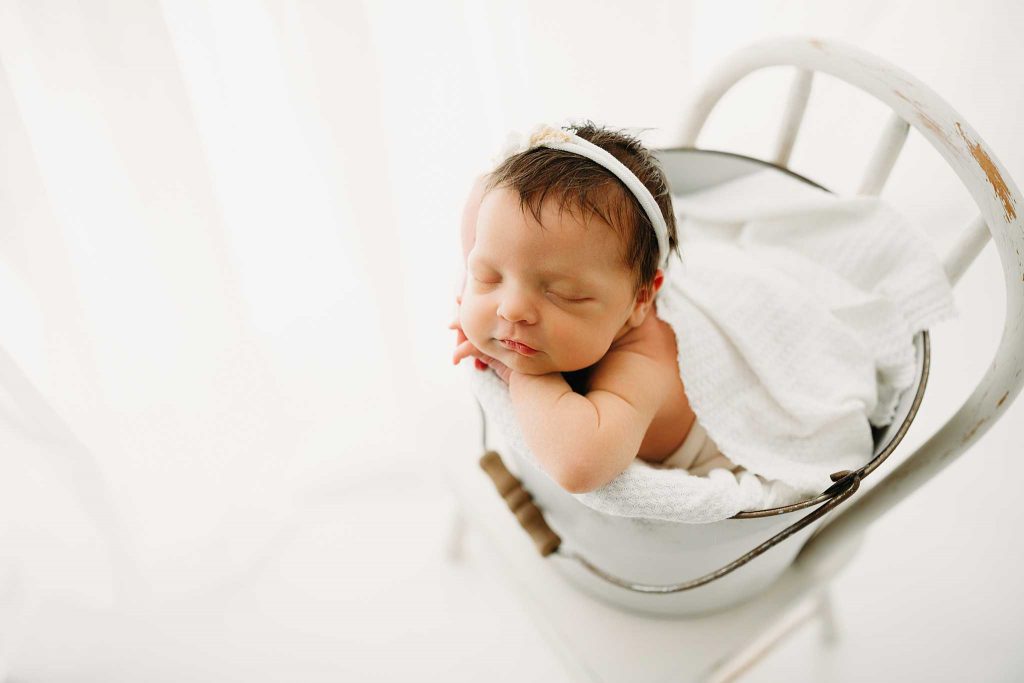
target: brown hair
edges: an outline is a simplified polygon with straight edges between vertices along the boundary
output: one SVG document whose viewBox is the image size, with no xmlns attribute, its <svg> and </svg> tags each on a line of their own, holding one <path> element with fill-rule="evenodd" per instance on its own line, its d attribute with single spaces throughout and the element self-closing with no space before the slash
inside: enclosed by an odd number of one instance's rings
<svg viewBox="0 0 1024 683">
<path fill-rule="evenodd" d="M 652 284 L 659 264 L 658 242 L 651 221 L 635 196 L 612 172 L 596 162 L 574 153 L 545 147 L 536 147 L 507 157 L 487 178 L 485 193 L 497 187 L 507 187 L 518 192 L 521 207 L 529 209 L 539 224 L 541 207 L 549 194 L 558 199 L 560 212 L 567 208 L 580 211 L 583 216 L 596 215 L 618 232 L 623 242 L 624 262 L 634 274 L 633 293 Z M 658 161 L 638 139 L 619 130 L 610 130 L 587 121 L 581 124 L 573 124 L 563 128 L 606 150 L 633 172 L 653 196 L 666 222 L 670 254 L 678 249 L 674 214 L 666 178 Z"/>
</svg>

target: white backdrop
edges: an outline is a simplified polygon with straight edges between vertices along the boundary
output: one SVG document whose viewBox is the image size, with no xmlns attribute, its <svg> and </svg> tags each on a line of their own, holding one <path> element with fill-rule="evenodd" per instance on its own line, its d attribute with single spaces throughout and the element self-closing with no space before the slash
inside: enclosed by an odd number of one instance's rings
<svg viewBox="0 0 1024 683">
<path fill-rule="evenodd" d="M 15 555 L 43 525 L 50 541 L 25 556 L 37 572 L 79 572 L 78 564 L 105 556 L 63 476 L 75 466 L 92 504 L 137 564 L 137 589 L 158 595 L 186 590 L 242 567 L 303 495 L 376 469 L 431 458 L 465 417 L 445 409 L 453 401 L 466 406 L 450 366 L 451 334 L 447 330 L 457 266 L 457 218 L 472 173 L 502 139 L 506 128 L 558 115 L 667 126 L 676 119 L 683 88 L 661 87 L 655 69 L 641 75 L 602 46 L 638 15 L 626 6 L 579 19 L 578 6 L 505 8 L 447 3 L 127 2 L 0 3 L 0 88 L 3 141 L 2 341 L 10 376 L 23 374 L 74 441 L 67 456 L 54 454 L 22 432 L 14 415 L 4 425 L 6 533 L 16 535 Z M 591 55 L 577 64 L 558 52 L 553 38 L 569 22 Z M 98 565 L 94 583 L 66 577 L 51 586 L 105 600 L 111 596 Z M 666 42 L 687 22 L 682 10 L 658 10 Z M 684 40 L 664 58 L 676 84 L 685 77 Z M 605 96 L 606 78 L 646 94 L 632 102 Z M 75 563 L 54 561 L 60 553 L 74 553 Z"/>
<path fill-rule="evenodd" d="M 675 142 L 687 96 L 719 59 L 760 37 L 807 33 L 852 42 L 915 74 L 950 102 L 989 143 L 1019 185 L 1024 181 L 1024 148 L 1020 143 L 1024 10 L 1009 0 L 992 0 L 972 9 L 959 2 L 601 2 L 519 3 L 137 0 L 3 1 L 0 5 L 0 553 L 36 594 L 100 606 L 168 599 L 217 585 L 248 569 L 311 500 L 337 499 L 381 471 L 426 470 L 445 448 L 476 448 L 476 409 L 449 360 L 454 338 L 447 329 L 458 265 L 458 216 L 471 178 L 509 128 L 574 117 L 641 129 L 652 146 Z M 974 386 L 994 347 L 1004 314 L 997 259 L 987 248 L 956 293 L 962 317 L 934 336 L 936 369 L 923 414 L 908 440 L 919 444 Z M 882 107 L 827 79 L 818 79 L 791 166 L 838 190 L 853 190 L 885 115 Z M 934 151 L 912 134 L 886 194 L 944 248 L 975 213 L 970 198 Z M 700 145 L 765 156 L 782 107 L 788 74 L 767 70 L 742 83 L 713 114 Z M 988 463 L 946 486 L 1019 476 L 1020 405 L 978 445 Z M 1011 489 L 985 513 L 953 507 L 942 514 L 975 514 L 980 522 L 1010 511 Z M 1021 558 L 1019 543 L 1006 549 L 993 542 L 989 549 L 1005 562 Z M 393 505 L 383 497 L 373 516 Z M 921 526 L 936 523 L 921 509 Z"/>
</svg>

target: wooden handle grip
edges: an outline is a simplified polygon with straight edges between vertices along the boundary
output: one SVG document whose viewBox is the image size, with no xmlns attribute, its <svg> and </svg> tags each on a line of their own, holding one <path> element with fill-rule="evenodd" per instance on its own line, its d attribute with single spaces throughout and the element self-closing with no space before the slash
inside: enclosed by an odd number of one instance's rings
<svg viewBox="0 0 1024 683">
<path fill-rule="evenodd" d="M 508 471 L 498 453 L 494 451 L 489 451 L 480 458 L 480 466 L 490 478 L 501 495 L 523 528 L 530 536 L 541 555 L 546 557 L 557 550 L 560 544 L 560 537 L 553 532 L 544 519 L 540 509 L 533 503 L 531 495 L 523 487 L 520 481 Z"/>
</svg>

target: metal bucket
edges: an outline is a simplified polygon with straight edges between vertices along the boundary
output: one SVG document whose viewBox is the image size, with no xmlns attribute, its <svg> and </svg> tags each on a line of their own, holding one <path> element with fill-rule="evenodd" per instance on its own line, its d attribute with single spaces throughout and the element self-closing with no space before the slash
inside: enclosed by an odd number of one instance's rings
<svg viewBox="0 0 1024 683">
<path fill-rule="evenodd" d="M 723 609 L 755 596 L 780 576 L 828 513 L 855 493 L 862 479 L 878 467 L 899 444 L 917 413 L 927 381 L 929 366 L 929 342 L 927 330 L 914 336 L 917 370 L 915 381 L 901 398 L 893 423 L 883 430 L 874 430 L 874 453 L 870 462 L 856 471 L 833 474 L 834 485 L 812 499 L 780 508 L 743 512 L 729 519 L 709 524 L 692 524 L 606 515 L 586 506 L 555 483 L 534 464 L 510 448 L 499 448 L 511 457 L 505 462 L 492 450 L 481 459 L 481 464 L 538 548 L 572 584 L 612 604 L 629 610 L 665 615 L 691 615 Z M 658 151 L 674 194 L 691 192 L 767 168 L 775 168 L 820 188 L 816 183 L 766 162 L 729 153 L 690 149 Z"/>
</svg>

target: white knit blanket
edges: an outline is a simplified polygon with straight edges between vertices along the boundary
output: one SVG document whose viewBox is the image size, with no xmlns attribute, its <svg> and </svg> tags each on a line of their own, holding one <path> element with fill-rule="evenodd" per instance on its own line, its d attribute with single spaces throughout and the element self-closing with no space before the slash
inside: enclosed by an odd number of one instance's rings
<svg viewBox="0 0 1024 683">
<path fill-rule="evenodd" d="M 596 491 L 574 495 L 584 504 L 607 514 L 697 523 L 722 520 L 740 511 L 785 505 L 819 493 L 831 485 L 830 473 L 863 466 L 873 453 L 870 425 L 890 424 L 900 395 L 913 383 L 916 367 L 912 336 L 953 313 L 951 287 L 926 238 L 880 199 L 867 197 L 839 198 L 776 171 L 764 171 L 697 193 L 674 198 L 683 260 L 671 263 L 657 301 L 657 315 L 671 325 L 677 337 L 679 371 L 690 403 L 702 425 L 724 454 L 747 470 L 738 475 L 720 468 L 701 478 L 683 470 L 655 468 L 637 458 L 618 478 Z M 471 370 L 473 392 L 511 446 L 536 465 L 516 423 L 507 388 L 493 373 Z"/>
</svg>

